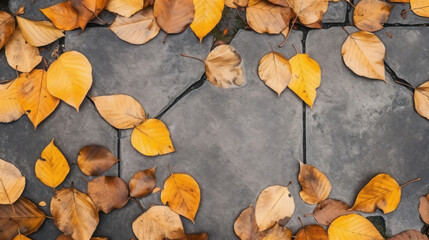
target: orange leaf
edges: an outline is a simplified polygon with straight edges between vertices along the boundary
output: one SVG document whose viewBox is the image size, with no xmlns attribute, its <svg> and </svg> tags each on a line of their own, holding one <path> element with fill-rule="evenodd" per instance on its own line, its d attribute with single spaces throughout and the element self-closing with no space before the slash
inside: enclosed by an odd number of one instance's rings
<svg viewBox="0 0 429 240">
<path fill-rule="evenodd" d="M 59 3 L 50 7 L 42 9 L 40 9 L 46 17 L 50 19 L 55 26 L 59 29 L 63 30 L 67 30 L 67 31 L 75 29 L 79 27 L 78 22 L 78 15 L 75 9 L 74 9 L 69 1 Z"/>
</svg>

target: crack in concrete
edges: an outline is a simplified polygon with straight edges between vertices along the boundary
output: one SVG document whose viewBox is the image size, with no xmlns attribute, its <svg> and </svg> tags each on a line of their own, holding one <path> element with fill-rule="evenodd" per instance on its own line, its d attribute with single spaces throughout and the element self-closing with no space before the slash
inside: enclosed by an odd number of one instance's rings
<svg viewBox="0 0 429 240">
<path fill-rule="evenodd" d="M 394 81 L 396 85 L 397 84 L 404 87 L 413 92 L 414 92 L 414 88 L 409 87 L 414 85 L 411 84 L 407 81 L 406 80 L 399 77 L 398 76 L 394 70 L 389 66 L 387 62 L 384 62 L 386 71 L 387 71 Z M 408 85 L 410 86 L 405 86 Z M 402 83 L 404 84 L 401 84 Z"/>
</svg>

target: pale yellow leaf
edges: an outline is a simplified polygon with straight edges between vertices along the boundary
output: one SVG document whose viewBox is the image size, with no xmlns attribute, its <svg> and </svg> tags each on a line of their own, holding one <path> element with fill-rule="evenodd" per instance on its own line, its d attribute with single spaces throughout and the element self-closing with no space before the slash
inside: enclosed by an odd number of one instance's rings
<svg viewBox="0 0 429 240">
<path fill-rule="evenodd" d="M 279 34 L 286 29 L 289 29 L 289 23 L 291 19 L 295 17 L 295 13 L 293 12 L 291 8 L 287 8 L 276 5 L 264 0 L 251 0 L 248 7 L 246 9 L 246 15 L 247 21 L 250 27 L 255 31 L 259 33 Z"/>
<path fill-rule="evenodd" d="M 328 230 L 329 240 L 384 240 L 384 239 L 374 226 L 373 226 L 371 222 L 365 218 L 359 215 L 355 214 L 350 214 L 348 215 L 342 216 L 333 221 Z"/>
<path fill-rule="evenodd" d="M 143 4 L 145 0 L 109 0 L 105 8 L 109 11 L 112 12 L 117 13 L 122 16 L 129 18 L 130 17 L 135 13 L 140 10 L 143 9 Z"/>
<path fill-rule="evenodd" d="M 277 52 L 270 52 L 263 57 L 259 62 L 258 73 L 259 77 L 264 81 L 266 85 L 275 91 L 279 96 L 288 85 L 291 78 L 292 72 L 290 64 L 288 60 L 284 56 Z"/>
<path fill-rule="evenodd" d="M 45 21 L 34 21 L 30 20 L 17 16 L 18 25 L 21 30 L 25 40 L 30 44 L 36 47 L 44 46 L 49 44 L 60 38 L 65 36 L 62 31 L 56 28 L 51 22 Z"/>
<path fill-rule="evenodd" d="M 29 72 L 37 66 L 41 62 L 42 58 L 39 53 L 39 50 L 35 47 L 27 43 L 19 29 L 16 29 L 9 40 L 5 46 L 5 52 L 7 61 L 10 66 L 18 71 L 23 72 Z"/>
<path fill-rule="evenodd" d="M 423 17 L 429 17 L 429 1 L 425 0 L 410 0 L 410 2 L 411 8 L 416 15 Z"/>
<path fill-rule="evenodd" d="M 429 81 L 424 83 L 415 89 L 414 94 L 414 100 L 415 108 L 418 114 L 424 117 L 429 120 Z"/>
<path fill-rule="evenodd" d="M 353 15 L 353 21 L 356 27 L 362 30 L 372 32 L 380 30 L 383 28 L 383 24 L 387 22 L 391 11 L 394 6 L 382 0 L 361 0 L 356 6 Z"/>
<path fill-rule="evenodd" d="M 1 159 L 0 160 L 0 181 L 1 185 L 0 190 L 0 204 L 12 204 L 18 200 L 24 190 L 26 181 L 24 175 L 23 177 L 21 173 L 18 168 L 12 164 Z"/>
</svg>

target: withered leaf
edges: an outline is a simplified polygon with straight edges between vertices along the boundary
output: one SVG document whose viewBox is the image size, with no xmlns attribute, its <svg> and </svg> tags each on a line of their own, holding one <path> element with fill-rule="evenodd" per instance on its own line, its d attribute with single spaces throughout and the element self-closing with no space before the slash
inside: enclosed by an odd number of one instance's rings
<svg viewBox="0 0 429 240">
<path fill-rule="evenodd" d="M 59 235 L 56 240 L 73 240 L 73 238 L 69 237 L 71 236 L 66 235 L 63 233 Z M 108 240 L 108 238 L 104 237 L 91 237 L 91 239 L 89 240 Z"/>
<path fill-rule="evenodd" d="M 49 7 L 48 8 L 40 9 L 46 17 L 50 19 L 55 26 L 59 29 L 63 30 L 67 30 L 67 31 L 75 29 L 79 27 L 78 20 L 78 15 L 76 11 L 72 6 L 70 2 L 71 1 L 65 1 Z"/>
<path fill-rule="evenodd" d="M 5 51 L 6 59 L 9 65 L 14 69 L 21 72 L 29 72 L 37 66 L 42 60 L 42 56 L 40 56 L 38 48 L 35 47 L 26 42 L 20 30 L 16 29 L 9 40 L 5 46 Z"/>
<path fill-rule="evenodd" d="M 265 0 L 250 0 L 249 5 L 246 9 L 246 15 L 247 21 L 250 27 L 257 32 L 260 33 L 278 34 L 285 30 L 285 29 L 289 30 L 289 23 L 291 19 L 295 17 L 295 13 L 293 12 L 291 8 L 279 6 L 269 2 Z"/>
<path fill-rule="evenodd" d="M 9 13 L 2 11 L 0 11 L 0 48 L 1 50 L 11 36 L 15 29 L 15 19 Z"/>
<path fill-rule="evenodd" d="M 84 30 L 88 22 L 93 19 L 99 14 L 103 11 L 107 3 L 107 0 L 69 0 L 72 6 L 76 11 L 78 15 L 78 24 L 81 29 Z"/>
<path fill-rule="evenodd" d="M 237 218 L 234 224 L 234 231 L 236 235 L 241 239 L 239 240 L 251 240 L 253 236 L 258 232 L 256 222 L 254 215 L 254 209 L 252 205 L 249 206 L 249 207 L 242 211 L 238 217 Z"/>
<path fill-rule="evenodd" d="M 17 201 L 20 197 L 25 187 L 26 181 L 25 177 L 21 173 L 19 169 L 14 165 L 4 160 L 0 159 L 0 182 L 2 187 L 0 189 L 0 204 L 11 204 Z"/>
<path fill-rule="evenodd" d="M 415 89 L 414 94 L 414 102 L 415 108 L 418 114 L 424 117 L 429 120 L 429 81 L 427 81 Z"/>
<path fill-rule="evenodd" d="M 47 45 L 51 43 L 60 38 L 65 36 L 62 31 L 56 28 L 51 22 L 45 21 L 34 21 L 30 20 L 17 16 L 17 21 L 20 29 L 24 38 L 27 42 L 33 46 L 38 47 Z"/>
<path fill-rule="evenodd" d="M 428 240 L 428 237 L 420 232 L 421 231 L 413 230 L 408 230 L 403 232 L 402 232 L 388 239 L 389 240 Z"/>
<path fill-rule="evenodd" d="M 394 6 L 382 0 L 361 0 L 356 6 L 353 15 L 353 19 L 355 26 L 362 30 L 372 32 L 377 31 L 383 28 L 383 24 L 387 22 L 388 18 L 393 7 Z"/>
<path fill-rule="evenodd" d="M 11 122 L 16 120 L 20 118 L 24 113 L 24 109 L 23 108 L 19 102 L 18 97 L 18 92 L 17 94 L 18 89 L 17 86 L 16 81 L 11 81 L 11 82 L 4 84 L 0 84 L 0 99 L 2 99 L 2 101 L 0 101 L 0 122 L 5 123 Z"/>
<path fill-rule="evenodd" d="M 131 179 L 129 183 L 130 195 L 131 197 L 140 198 L 144 197 L 148 195 L 152 192 L 155 187 L 156 183 L 156 178 L 155 174 L 156 168 L 155 166 L 154 168 L 142 170 L 135 173 Z"/>
<path fill-rule="evenodd" d="M 19 234 L 12 240 L 31 240 L 31 239 L 21 234 Z"/>
<path fill-rule="evenodd" d="M 296 234 L 294 239 L 297 240 L 328 240 L 328 235 L 325 229 L 319 225 L 308 225 L 303 227 L 296 233 Z"/>
<path fill-rule="evenodd" d="M 193 0 L 156 0 L 154 6 L 154 15 L 158 24 L 166 33 L 171 34 L 180 33 L 186 30 L 186 29 L 192 22 L 194 18 L 195 10 Z"/>
<path fill-rule="evenodd" d="M 429 194 L 428 194 L 425 196 L 420 197 L 419 202 L 419 212 L 420 216 L 423 221 L 424 222 L 429 225 Z"/>
<path fill-rule="evenodd" d="M 341 216 L 346 215 L 352 213 L 347 209 L 351 208 L 344 202 L 339 200 L 330 199 L 326 199 L 318 204 L 314 210 L 313 215 L 315 219 L 319 224 L 327 226 L 331 224 L 335 219 Z"/>
<path fill-rule="evenodd" d="M 413 12 L 417 15 L 423 17 L 429 17 L 429 2 L 426 0 L 410 0 L 410 5 Z"/>
<path fill-rule="evenodd" d="M 318 1 L 310 0 L 286 0 L 291 8 L 293 9 L 295 13 L 299 18 L 300 22 L 305 25 L 310 25 L 316 23 L 321 22 L 323 16 L 327 10 L 329 4 L 329 0 L 316 0 Z"/>
<path fill-rule="evenodd" d="M 120 209 L 124 207 L 128 201 L 129 197 L 129 192 L 127 184 L 121 179 L 117 177 L 109 176 L 102 176 L 92 180 L 88 182 L 87 192 L 89 196 L 93 201 L 97 208 L 102 211 L 106 214 L 110 213 L 114 209 Z"/>
<path fill-rule="evenodd" d="M 280 226 L 276 224 L 274 227 L 262 232 L 257 232 L 254 238 L 251 239 L 258 240 L 292 240 L 292 234 L 291 230 L 285 227 Z"/>
<path fill-rule="evenodd" d="M 320 171 L 316 168 L 310 165 L 305 164 L 300 161 L 300 170 L 298 180 L 302 188 L 299 194 L 305 203 L 310 204 L 316 204 L 321 202 L 325 200 L 329 195 L 331 191 L 331 184 L 325 174 Z"/>
<path fill-rule="evenodd" d="M 85 174 L 89 176 L 98 176 L 102 174 L 109 169 L 115 164 L 119 161 L 111 152 L 110 150 L 102 146 L 98 145 L 89 145 L 82 148 L 79 153 L 77 161 L 79 167 L 81 171 Z"/>
</svg>

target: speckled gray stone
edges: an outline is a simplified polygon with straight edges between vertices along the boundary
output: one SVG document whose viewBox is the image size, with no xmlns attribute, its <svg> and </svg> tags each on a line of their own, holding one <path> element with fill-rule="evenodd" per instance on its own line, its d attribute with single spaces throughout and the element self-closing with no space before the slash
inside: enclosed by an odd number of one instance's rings
<svg viewBox="0 0 429 240">
<path fill-rule="evenodd" d="M 326 30 L 310 31 L 307 40 L 307 51 L 312 58 L 319 62 L 322 70 L 322 82 L 313 109 L 306 108 L 306 135 L 307 163 L 314 165 L 326 174 L 332 183 L 332 191 L 330 197 L 342 200 L 351 205 L 361 188 L 373 177 L 379 173 L 388 173 L 401 184 L 418 177 L 423 179 L 402 189 L 402 200 L 397 210 L 385 216 L 388 233 L 391 236 L 407 229 L 415 229 L 420 230 L 423 225 L 418 214 L 418 198 L 429 191 L 429 184 L 427 158 L 429 151 L 427 144 L 429 140 L 429 122 L 414 112 L 413 95 L 408 89 L 396 84 L 388 77 L 387 84 L 381 81 L 371 80 L 356 76 L 344 64 L 341 57 L 341 47 L 348 35 L 340 28 L 332 28 Z M 330 41 L 320 41 L 320 39 L 330 39 Z M 377 211 L 377 216 L 382 213 Z"/>
<path fill-rule="evenodd" d="M 153 117 L 157 114 L 189 86 L 200 79 L 204 71 L 204 67 L 197 62 L 181 57 L 180 54 L 185 52 L 191 55 L 205 59 L 210 50 L 212 38 L 207 36 L 200 45 L 198 39 L 190 29 L 181 34 L 168 36 L 166 43 L 162 43 L 165 34 L 161 31 L 157 37 L 144 45 L 133 45 L 119 39 L 113 32 L 106 28 L 88 28 L 81 35 L 79 31 L 67 32 L 65 46 L 67 50 L 75 50 L 84 54 L 89 60 L 93 66 L 94 84 L 89 94 L 95 96 L 123 93 L 133 96 L 141 103 L 148 114 Z"/>
<path fill-rule="evenodd" d="M 347 14 L 347 3 L 344 1 L 341 1 L 337 2 L 329 2 L 329 6 L 327 11 L 324 15 L 322 21 L 322 23 L 341 23 L 345 22 Z"/>
</svg>

